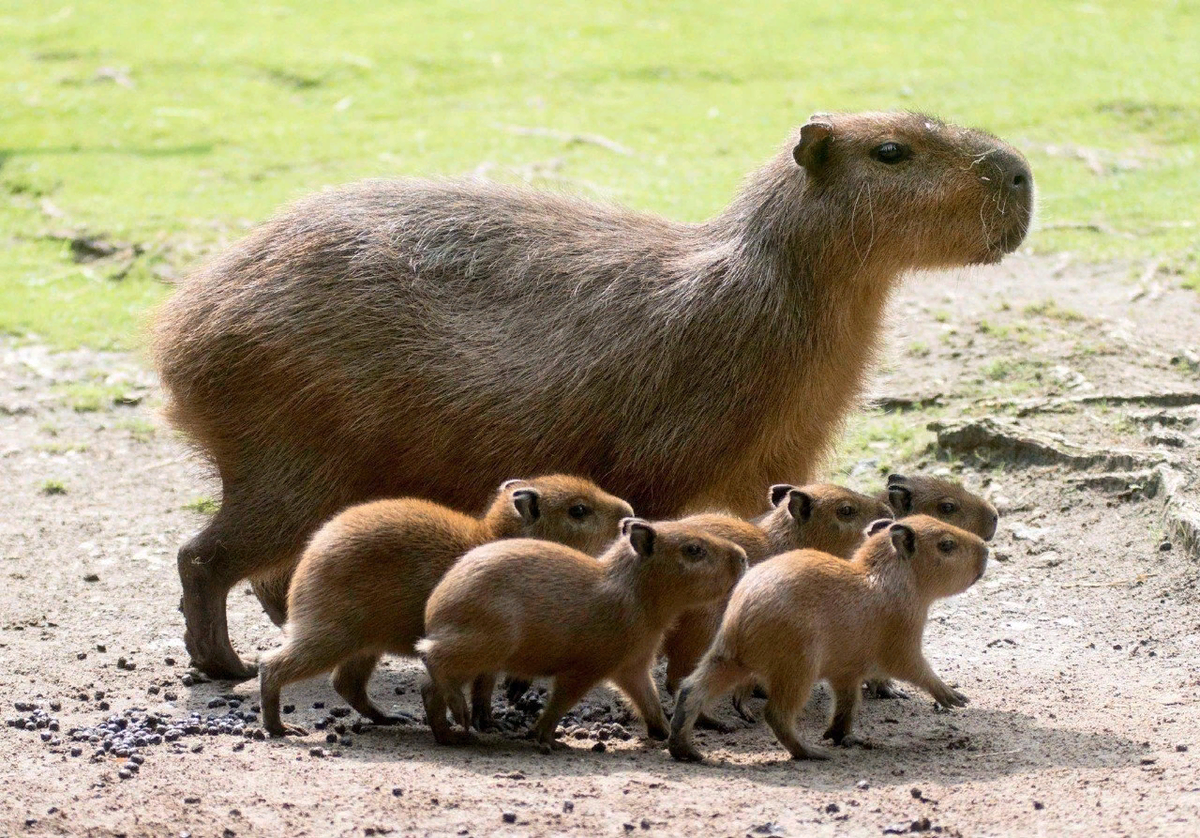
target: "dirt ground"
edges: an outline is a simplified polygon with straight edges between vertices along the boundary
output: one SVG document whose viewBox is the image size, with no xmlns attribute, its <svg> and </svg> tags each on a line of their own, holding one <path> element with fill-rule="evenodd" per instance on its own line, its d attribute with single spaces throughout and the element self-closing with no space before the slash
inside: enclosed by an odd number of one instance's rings
<svg viewBox="0 0 1200 838">
<path fill-rule="evenodd" d="M 970 592 L 935 606 L 925 644 L 934 668 L 971 697 L 969 707 L 945 713 L 909 686 L 909 700 L 865 701 L 858 728 L 873 747 L 838 750 L 829 763 L 792 763 L 763 725 L 699 734 L 706 765 L 677 765 L 608 690 L 598 690 L 567 722 L 570 749 L 544 757 L 515 732 L 483 735 L 472 748 L 436 748 L 421 718 L 418 663 L 391 659 L 373 680 L 373 695 L 415 723 L 385 730 L 358 725 L 323 678 L 293 686 L 283 696 L 312 735 L 280 742 L 256 739 L 257 683 L 211 683 L 188 674 L 174 552 L 201 525 L 217 486 L 155 415 L 159 399 L 151 373 L 134 357 L 89 352 L 51 353 L 31 343 L 2 342 L 0 372 L 0 702 L 9 725 L 0 730 L 0 835 L 664 835 L 785 836 L 929 833 L 945 835 L 1195 835 L 1200 828 L 1200 622 L 1195 468 L 1200 440 L 1200 315 L 1195 294 L 1174 288 L 1173 278 L 1138 265 L 1087 266 L 1070 260 L 1017 256 L 998 267 L 911 279 L 898 294 L 873 393 L 881 406 L 853 424 L 866 452 L 849 472 L 855 486 L 874 490 L 888 470 L 948 469 L 993 499 L 1003 514 L 987 575 Z M 279 638 L 244 585 L 229 597 L 234 646 L 253 657 Z M 115 716 L 144 739 L 130 758 L 118 733 L 107 755 L 98 725 Z M 806 736 L 819 737 L 829 698 L 818 689 L 802 722 Z"/>
</svg>

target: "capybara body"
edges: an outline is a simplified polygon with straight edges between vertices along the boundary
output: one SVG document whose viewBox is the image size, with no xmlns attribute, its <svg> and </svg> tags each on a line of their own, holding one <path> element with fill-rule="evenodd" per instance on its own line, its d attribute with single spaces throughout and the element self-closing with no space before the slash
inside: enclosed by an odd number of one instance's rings
<svg viewBox="0 0 1200 838">
<path fill-rule="evenodd" d="M 748 516 L 758 510 L 760 488 L 780 479 L 808 481 L 859 392 L 891 286 L 907 270 L 996 262 L 1022 242 L 1032 213 L 1032 178 L 1023 156 L 994 137 L 907 112 L 816 115 L 755 174 L 725 210 L 705 223 L 689 224 L 569 197 L 476 181 L 371 181 L 313 195 L 283 212 L 195 273 L 163 306 L 155 323 L 154 352 L 171 419 L 212 463 L 222 482 L 222 506 L 206 528 L 181 548 L 178 560 L 189 651 L 196 666 L 213 675 L 247 677 L 254 670 L 238 659 L 228 639 L 224 598 L 232 585 L 248 576 L 273 620 L 285 618 L 284 583 L 309 535 L 324 520 L 347 505 L 379 497 L 422 496 L 458 509 L 482 510 L 489 487 L 514 474 L 560 472 L 587 475 L 656 519 L 713 507 Z"/>
<path fill-rule="evenodd" d="M 816 680 L 827 680 L 835 693 L 834 715 L 824 736 L 839 744 L 848 743 L 863 680 L 872 671 L 909 681 L 926 690 L 943 706 L 961 706 L 967 699 L 936 677 L 920 649 L 929 607 L 934 600 L 963 592 L 984 574 L 988 550 L 980 537 L 926 516 L 913 516 L 897 522 L 882 522 L 850 562 L 818 551 L 802 550 L 781 554 L 751 569 L 733 591 L 716 640 L 694 673 L 681 685 L 668 748 L 677 759 L 700 760 L 690 734 L 697 716 L 714 698 L 754 677 L 766 684 L 769 696 L 764 715 L 776 736 L 795 758 L 825 758 L 826 752 L 800 742 L 794 724 Z"/>
<path fill-rule="evenodd" d="M 594 685 L 607 678 L 626 694 L 646 722 L 651 737 L 666 739 L 667 725 L 650 672 L 666 626 L 685 608 L 725 598 L 745 568 L 745 551 L 733 543 L 688 524 L 627 519 L 623 535 L 598 559 L 553 543 L 521 539 L 497 542 L 473 550 L 452 567 L 432 593 L 426 607 L 427 636 L 417 645 L 431 677 L 423 692 L 428 720 L 436 740 L 445 744 L 455 739 L 446 718 L 446 706 L 466 731 L 470 723 L 462 687 L 482 681 L 489 696 L 496 674 L 507 671 L 521 677 L 554 677 L 550 698 L 536 724 L 536 739 L 544 751 L 552 747 L 558 722 Z"/>
<path fill-rule="evenodd" d="M 707 513 L 687 517 L 682 521 L 703 527 L 713 534 L 734 541 L 746 551 L 749 564 L 753 566 L 770 556 L 796 549 L 810 548 L 849 559 L 862 540 L 865 527 L 874 520 L 892 517 L 888 504 L 834 484 L 813 484 L 801 487 L 779 484 L 769 488 L 771 510 L 752 522 L 726 515 Z M 680 682 L 692 672 L 716 635 L 726 605 L 723 601 L 683 613 L 664 637 L 663 651 L 667 659 L 667 689 L 674 694 Z"/>
<path fill-rule="evenodd" d="M 907 476 L 892 473 L 887 478 L 885 490 L 878 495 L 879 499 L 889 505 L 895 518 L 921 514 L 932 516 L 979 536 L 987 542 L 994 537 L 998 524 L 998 512 L 990 502 L 966 489 L 962 484 L 932 475 Z"/>
<path fill-rule="evenodd" d="M 397 721 L 371 703 L 365 687 L 382 653 L 414 654 L 413 644 L 424 634 L 425 603 L 431 591 L 456 560 L 476 546 L 499 539 L 520 537 L 548 539 L 596 555 L 618 536 L 620 521 L 633 513 L 629 505 L 584 479 L 563 475 L 551 475 L 528 480 L 506 480 L 482 518 L 474 518 L 422 499 L 380 500 L 350 507 L 328 522 L 313 537 L 298 565 L 291 583 L 284 646 L 263 660 L 260 675 L 263 724 L 273 736 L 295 731 L 282 723 L 279 715 L 280 691 L 288 683 L 332 670 L 336 689 L 359 714 L 381 724 Z"/>
</svg>

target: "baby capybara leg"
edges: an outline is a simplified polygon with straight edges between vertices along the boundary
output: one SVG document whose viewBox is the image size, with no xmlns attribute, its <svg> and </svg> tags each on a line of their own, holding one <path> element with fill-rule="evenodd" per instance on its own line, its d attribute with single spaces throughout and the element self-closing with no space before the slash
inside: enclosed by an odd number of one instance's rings
<svg viewBox="0 0 1200 838">
<path fill-rule="evenodd" d="M 797 677 L 784 680 L 771 679 L 768 689 L 768 699 L 764 711 L 764 718 L 782 745 L 787 749 L 794 759 L 828 759 L 830 755 L 823 749 L 803 744 L 799 739 L 796 728 L 796 717 L 806 702 L 812 685 L 812 679 L 808 677 Z"/>
<path fill-rule="evenodd" d="M 374 652 L 366 652 L 352 657 L 340 663 L 334 671 L 333 682 L 334 689 L 347 701 L 354 710 L 377 725 L 392 725 L 406 722 L 404 718 L 387 714 L 370 700 L 366 688 L 378 662 L 380 655 Z"/>
<path fill-rule="evenodd" d="M 308 643 L 289 638 L 279 650 L 263 659 L 260 674 L 260 699 L 264 727 L 271 736 L 283 736 L 287 734 L 306 735 L 306 731 L 296 726 L 283 724 L 280 717 L 280 695 L 283 687 L 296 681 L 315 676 L 331 669 L 341 655 L 335 644 L 327 642 Z"/>
<path fill-rule="evenodd" d="M 486 673 L 477 677 L 472 684 L 471 701 L 471 711 L 472 723 L 476 730 L 483 731 L 490 730 L 495 726 L 492 711 L 492 699 L 497 675 L 493 673 Z"/>
<path fill-rule="evenodd" d="M 631 665 L 612 677 L 613 682 L 627 695 L 647 725 L 647 732 L 651 739 L 666 740 L 669 735 L 668 721 L 662 708 L 658 693 L 650 674 L 650 661 L 643 660 Z"/>
<path fill-rule="evenodd" d="M 288 591 L 295 568 L 294 563 L 290 563 L 280 568 L 272 568 L 269 572 L 258 574 L 251 578 L 251 588 L 270 620 L 277 626 L 281 626 L 287 621 L 287 603 Z"/>
<path fill-rule="evenodd" d="M 848 745 L 857 744 L 859 740 L 851 735 L 852 725 L 859 704 L 861 692 L 859 685 L 862 679 L 849 679 L 843 682 L 831 683 L 835 696 L 835 709 L 829 726 L 823 736 L 838 745 Z"/>
<path fill-rule="evenodd" d="M 672 718 L 668 749 L 676 760 L 701 762 L 702 756 L 695 746 L 692 735 L 693 726 L 715 699 L 732 689 L 748 677 L 749 673 L 737 663 L 720 656 L 708 654 L 701 661 L 695 671 L 681 684 Z"/>
<path fill-rule="evenodd" d="M 555 677 L 550 697 L 537 722 L 534 731 L 539 748 L 544 753 L 550 753 L 556 744 L 555 735 L 558 724 L 566 713 L 580 701 L 587 691 L 598 682 L 591 674 L 564 672 Z"/>
</svg>

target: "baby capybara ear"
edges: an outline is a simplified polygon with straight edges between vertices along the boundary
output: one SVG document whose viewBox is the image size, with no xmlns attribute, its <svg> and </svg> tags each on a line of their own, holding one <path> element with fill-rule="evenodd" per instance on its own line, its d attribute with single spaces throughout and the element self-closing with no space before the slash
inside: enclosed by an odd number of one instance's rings
<svg viewBox="0 0 1200 838">
<path fill-rule="evenodd" d="M 887 528 L 893 524 L 893 519 L 877 519 L 868 525 L 864 532 L 866 537 L 871 537 Z"/>
<path fill-rule="evenodd" d="M 525 524 L 532 524 L 540 518 L 539 495 L 536 489 L 530 488 L 523 488 L 513 492 L 512 496 L 513 504 L 515 508 Z"/>
<path fill-rule="evenodd" d="M 654 529 L 650 524 L 640 519 L 624 519 L 622 529 L 636 553 L 645 559 L 653 554 L 656 535 Z M 629 522 L 626 527 L 625 521 Z"/>
<path fill-rule="evenodd" d="M 890 534 L 892 543 L 898 555 L 903 559 L 908 560 L 912 558 L 916 551 L 916 534 L 912 528 L 900 522 L 895 522 L 890 525 Z"/>
<path fill-rule="evenodd" d="M 783 500 L 787 497 L 788 493 L 797 488 L 790 484 L 777 484 L 770 487 L 769 492 L 769 499 L 772 507 L 778 507 Z"/>
<path fill-rule="evenodd" d="M 813 509 L 813 499 L 811 495 L 798 489 L 793 489 L 789 494 L 788 510 L 791 515 L 796 521 L 804 522 L 808 521 L 811 517 Z"/>
<path fill-rule="evenodd" d="M 912 512 L 912 492 L 908 485 L 908 479 L 901 475 L 893 474 L 888 476 L 887 483 L 887 495 L 889 504 L 898 516 L 902 516 Z"/>
<path fill-rule="evenodd" d="M 833 134 L 833 125 L 820 114 L 815 114 L 801 129 L 801 138 L 792 150 L 795 162 L 810 174 L 817 172 L 827 159 Z"/>
</svg>

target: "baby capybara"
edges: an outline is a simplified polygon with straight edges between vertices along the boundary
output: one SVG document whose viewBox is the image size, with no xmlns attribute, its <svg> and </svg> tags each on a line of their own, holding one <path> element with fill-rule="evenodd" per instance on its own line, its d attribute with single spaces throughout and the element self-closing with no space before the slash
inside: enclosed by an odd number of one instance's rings
<svg viewBox="0 0 1200 838">
<path fill-rule="evenodd" d="M 508 480 L 500 488 L 486 514 L 480 520 L 421 499 L 381 500 L 351 507 L 330 520 L 315 534 L 299 563 L 289 591 L 289 614 L 283 647 L 263 660 L 260 676 L 263 723 L 273 736 L 304 731 L 280 722 L 280 691 L 286 684 L 334 669 L 334 687 L 356 711 L 380 725 L 396 721 L 371 703 L 365 687 L 382 653 L 413 655 L 413 645 L 424 633 L 425 602 L 437 583 L 458 558 L 476 546 L 500 539 L 521 537 L 547 539 L 595 555 L 619 535 L 619 522 L 633 513 L 629 505 L 586 480 L 564 475 L 551 475 L 528 480 Z"/>
<path fill-rule="evenodd" d="M 496 542 L 472 550 L 449 570 L 430 596 L 425 613 L 427 636 L 416 644 L 431 677 L 423 691 L 428 721 L 439 744 L 456 740 L 446 719 L 447 705 L 465 732 L 471 723 L 462 689 L 482 676 L 490 682 L 501 671 L 527 678 L 543 676 L 554 678 L 550 698 L 535 726 L 536 739 L 543 751 L 551 750 L 559 720 L 594 686 L 607 678 L 626 694 L 645 721 L 652 738 L 666 739 L 667 724 L 650 671 L 665 629 L 685 608 L 725 598 L 745 568 L 746 553 L 735 544 L 688 524 L 627 519 L 622 536 L 598 559 L 550 542 L 521 539 Z"/>
<path fill-rule="evenodd" d="M 816 680 L 828 680 L 835 694 L 835 711 L 824 736 L 839 744 L 848 743 L 863 681 L 871 671 L 910 681 L 925 690 L 945 707 L 962 706 L 967 698 L 941 681 L 927 663 L 920 646 L 931 602 L 965 591 L 983 575 L 989 551 L 980 537 L 927 516 L 912 516 L 901 521 L 873 523 L 874 532 L 850 562 L 818 551 L 800 550 L 782 554 L 753 567 L 735 588 L 714 643 L 691 676 L 682 683 L 672 723 L 669 751 L 680 760 L 701 760 L 690 733 L 697 717 L 712 700 L 755 677 L 767 685 L 766 720 L 779 740 L 796 759 L 826 758 L 829 754 L 799 741 L 794 723 Z"/>
<path fill-rule="evenodd" d="M 655 519 L 715 508 L 749 516 L 759 509 L 761 487 L 782 479 L 808 481 L 859 392 L 877 342 L 885 303 L 898 278 L 910 270 L 997 262 L 1021 243 L 1031 222 L 1033 191 L 1029 166 L 1017 151 L 994 137 L 912 112 L 814 115 L 747 183 L 726 209 L 704 223 L 688 224 L 576 198 L 477 181 L 379 180 L 321 192 L 287 209 L 193 274 L 161 308 L 154 327 L 154 354 L 172 420 L 210 462 L 223 483 L 220 511 L 178 554 L 187 647 L 196 666 L 214 676 L 245 678 L 253 673 L 229 643 L 225 599 L 235 582 L 249 577 L 273 621 L 285 620 L 287 579 L 313 530 L 343 507 L 381 497 L 423 497 L 461 510 L 482 511 L 490 488 L 512 474 L 562 472 L 589 476 Z"/>
</svg>

